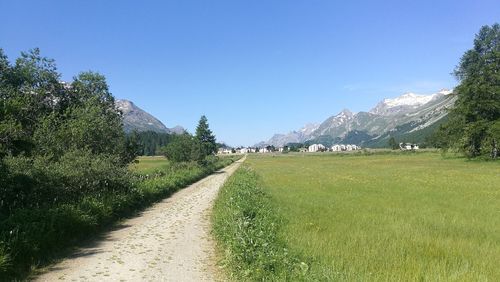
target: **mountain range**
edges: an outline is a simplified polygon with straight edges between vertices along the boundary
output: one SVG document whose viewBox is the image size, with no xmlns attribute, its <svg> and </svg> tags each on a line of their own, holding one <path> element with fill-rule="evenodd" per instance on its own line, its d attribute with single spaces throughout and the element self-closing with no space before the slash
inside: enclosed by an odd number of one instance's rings
<svg viewBox="0 0 500 282">
<path fill-rule="evenodd" d="M 123 124 L 125 132 L 129 133 L 135 130 L 139 132 L 149 131 L 153 131 L 158 133 L 181 134 L 185 132 L 185 128 L 178 126 L 172 128 L 168 128 L 159 120 L 152 115 L 143 110 L 130 101 L 121 99 L 115 101 L 116 107 L 122 112 L 123 116 Z"/>
<path fill-rule="evenodd" d="M 456 99 L 451 90 L 442 90 L 431 95 L 420 95 L 413 93 L 406 93 L 396 98 L 386 99 L 380 102 L 368 112 L 351 113 L 347 108 L 318 124 L 309 124 L 299 130 L 290 132 L 286 134 L 276 134 L 267 141 L 256 144 L 257 148 L 269 145 L 280 147 L 292 143 L 321 143 L 328 146 L 337 143 L 348 143 L 368 147 L 383 147 L 387 145 L 389 138 L 394 137 L 399 142 L 412 142 L 417 143 L 422 142 L 442 123 L 447 119 L 448 110 L 453 106 Z"/>
</svg>

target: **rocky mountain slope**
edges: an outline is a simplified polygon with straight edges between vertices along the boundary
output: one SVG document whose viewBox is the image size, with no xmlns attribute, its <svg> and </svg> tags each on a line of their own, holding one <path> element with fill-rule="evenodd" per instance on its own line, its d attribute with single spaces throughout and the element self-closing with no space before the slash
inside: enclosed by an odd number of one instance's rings
<svg viewBox="0 0 500 282">
<path fill-rule="evenodd" d="M 116 100 L 115 104 L 118 109 L 123 113 L 123 120 L 124 130 L 127 132 L 131 132 L 135 130 L 140 132 L 147 131 L 152 131 L 160 133 L 171 133 L 180 134 L 184 132 L 184 128 L 177 126 L 173 128 L 168 128 L 159 120 L 150 114 L 138 107 L 132 102 L 127 100 Z"/>
<path fill-rule="evenodd" d="M 402 141 L 413 142 L 421 142 L 441 123 L 445 120 L 449 109 L 456 99 L 450 90 L 443 90 L 431 95 L 420 95 L 412 93 L 406 93 L 399 97 L 390 99 L 384 99 L 368 112 L 353 113 L 347 109 L 327 119 L 314 129 L 309 131 L 305 134 L 300 134 L 300 130 L 285 134 L 276 134 L 269 141 L 260 143 L 276 146 L 283 146 L 288 143 L 321 143 L 328 145 L 335 143 L 352 143 L 357 145 L 378 147 L 386 145 L 388 139 L 392 136 Z"/>
</svg>

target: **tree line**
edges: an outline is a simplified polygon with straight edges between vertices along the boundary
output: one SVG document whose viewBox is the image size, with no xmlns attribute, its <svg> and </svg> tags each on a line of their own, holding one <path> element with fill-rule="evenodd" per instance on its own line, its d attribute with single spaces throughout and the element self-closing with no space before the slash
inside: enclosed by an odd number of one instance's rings
<svg viewBox="0 0 500 282">
<path fill-rule="evenodd" d="M 130 143 L 135 145 L 137 149 L 137 155 L 144 156 L 153 156 L 161 154 L 160 148 L 165 146 L 175 138 L 175 134 L 165 133 L 161 133 L 152 131 L 148 131 L 140 132 L 134 131 L 127 135 Z"/>
</svg>

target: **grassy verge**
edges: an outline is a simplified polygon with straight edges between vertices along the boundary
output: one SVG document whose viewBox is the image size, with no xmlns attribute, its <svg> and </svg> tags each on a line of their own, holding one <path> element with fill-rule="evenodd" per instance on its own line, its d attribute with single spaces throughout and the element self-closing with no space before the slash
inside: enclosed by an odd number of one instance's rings
<svg viewBox="0 0 500 282">
<path fill-rule="evenodd" d="M 228 270 L 227 274 L 234 280 L 270 280 L 268 281 L 298 279 L 306 272 L 308 267 L 306 263 L 300 261 L 299 257 L 289 252 L 284 241 L 276 235 L 283 224 L 282 219 L 267 194 L 262 188 L 261 181 L 254 171 L 244 164 L 227 181 L 223 187 L 216 201 L 213 212 L 214 233 L 218 243 L 219 249 L 223 254 L 222 264 Z"/>
<path fill-rule="evenodd" d="M 19 209 L 6 218 L 0 218 L 0 281 L 12 279 L 24 279 L 32 269 L 43 265 L 60 256 L 62 251 L 84 239 L 96 234 L 120 219 L 144 208 L 170 195 L 176 191 L 190 184 L 235 161 L 239 157 L 216 159 L 203 166 L 193 163 L 169 165 L 156 170 L 150 175 L 138 174 L 135 178 L 135 183 L 131 189 L 125 192 L 106 193 L 85 197 L 77 202 L 41 208 Z"/>
</svg>

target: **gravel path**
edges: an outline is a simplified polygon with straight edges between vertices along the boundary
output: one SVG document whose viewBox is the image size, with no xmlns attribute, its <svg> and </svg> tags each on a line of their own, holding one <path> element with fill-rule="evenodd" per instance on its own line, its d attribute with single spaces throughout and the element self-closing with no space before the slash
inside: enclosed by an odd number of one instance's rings
<svg viewBox="0 0 500 282">
<path fill-rule="evenodd" d="M 229 175 L 233 173 L 244 160 L 240 160 L 228 167 L 176 193 L 169 198 L 144 211 L 140 216 L 125 221 L 100 239 L 88 246 L 82 248 L 69 258 L 49 268 L 46 273 L 36 277 L 36 281 L 212 281 L 216 280 L 216 272 L 214 252 L 214 243 L 210 234 L 210 211 L 219 190 Z"/>
</svg>

